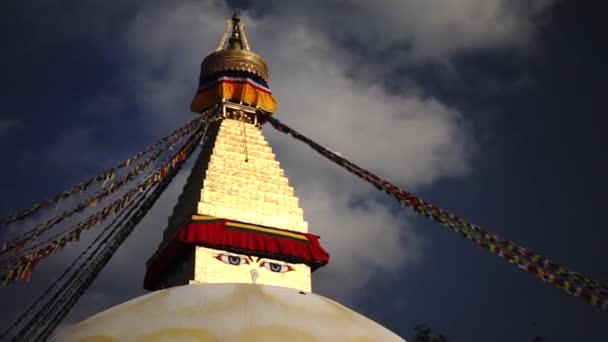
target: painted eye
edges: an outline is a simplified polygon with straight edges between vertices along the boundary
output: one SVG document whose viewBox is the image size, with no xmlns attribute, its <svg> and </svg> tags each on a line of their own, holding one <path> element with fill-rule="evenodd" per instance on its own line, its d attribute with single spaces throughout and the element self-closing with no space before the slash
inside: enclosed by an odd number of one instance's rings
<svg viewBox="0 0 608 342">
<path fill-rule="evenodd" d="M 283 273 L 288 272 L 293 270 L 294 269 L 290 266 L 285 264 L 266 261 L 262 263 L 262 266 L 273 272 L 279 273 Z"/>
<path fill-rule="evenodd" d="M 244 264 L 248 264 L 248 261 L 243 257 L 234 255 L 226 254 L 221 254 L 215 257 L 217 259 L 227 264 L 234 265 L 236 266 Z"/>
</svg>

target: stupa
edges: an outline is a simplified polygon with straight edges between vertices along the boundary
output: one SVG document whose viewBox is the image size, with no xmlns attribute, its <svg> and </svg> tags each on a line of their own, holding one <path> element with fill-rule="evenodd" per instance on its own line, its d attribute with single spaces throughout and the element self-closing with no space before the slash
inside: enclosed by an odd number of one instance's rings
<svg viewBox="0 0 608 342">
<path fill-rule="evenodd" d="M 329 255 L 321 246 L 319 236 L 310 233 L 297 198 L 261 130 L 265 117 L 277 111 L 277 103 L 269 88 L 268 68 L 263 58 L 250 50 L 242 21 L 236 13 L 227 22 L 227 28 L 216 51 L 203 59 L 198 90 L 190 106 L 193 112 L 218 119 L 209 126 L 204 144 L 170 218 L 158 251 L 148 260 L 144 288 L 153 292 L 109 309 L 61 331 L 53 340 L 58 341 L 404 341 L 400 337 L 371 320 L 331 300 L 312 292 L 311 273 L 329 262 Z"/>
</svg>

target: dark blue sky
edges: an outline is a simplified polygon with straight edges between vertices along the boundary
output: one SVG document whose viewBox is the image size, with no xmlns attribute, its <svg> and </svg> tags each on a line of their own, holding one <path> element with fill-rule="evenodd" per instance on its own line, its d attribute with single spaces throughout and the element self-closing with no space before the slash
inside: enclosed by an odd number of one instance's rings
<svg viewBox="0 0 608 342">
<path fill-rule="evenodd" d="M 430 63 L 426 66 L 404 67 L 400 72 L 415 80 L 428 92 L 461 111 L 470 124 L 478 149 L 468 177 L 442 180 L 422 190 L 419 195 L 482 226 L 602 282 L 608 283 L 606 214 L 603 207 L 608 187 L 605 155 L 607 118 L 604 107 L 608 57 L 605 40 L 600 38 L 604 26 L 602 10 L 587 3 L 559 1 L 552 9 L 531 50 L 525 52 L 501 49 L 457 55 L 452 62 L 459 76 L 450 78 L 444 67 Z M 102 19 L 87 15 L 77 2 L 67 0 L 63 9 L 28 1 L 3 5 L 1 38 L 4 43 L 0 61 L 4 67 L 1 87 L 0 150 L 5 165 L 0 170 L 0 217 L 72 185 L 137 151 L 159 137 L 137 129 L 146 116 L 129 96 L 134 92 L 125 86 L 127 75 L 119 73 L 131 62 L 117 47 L 116 40 L 122 29 L 122 18 L 132 15 L 129 6 Z M 380 274 L 350 305 L 405 337 L 410 337 L 415 324 L 426 322 L 455 341 L 529 341 L 535 335 L 543 335 L 547 341 L 608 341 L 607 314 L 537 280 L 442 227 L 420 219 L 418 231 L 429 242 L 422 263 L 393 274 Z M 18 292 L 0 288 L 0 299 L 16 293 L 27 300 L 37 294 L 40 288 L 20 286 Z M 133 283 L 102 304 L 111 305 L 136 295 Z M 11 301 L 0 310 L 2 321 L 25 307 Z M 399 73 L 386 82 L 399 88 Z M 396 292 L 405 302 L 391 301 Z M 198 65 L 192 65 L 193 74 L 198 73 Z"/>
</svg>

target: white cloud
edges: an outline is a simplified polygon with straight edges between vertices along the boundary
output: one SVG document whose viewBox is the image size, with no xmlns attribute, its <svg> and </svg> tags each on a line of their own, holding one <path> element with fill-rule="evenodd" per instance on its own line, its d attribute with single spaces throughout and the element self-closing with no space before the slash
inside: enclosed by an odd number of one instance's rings
<svg viewBox="0 0 608 342">
<path fill-rule="evenodd" d="M 422 0 L 397 1 L 393 0 L 377 1 L 352 0 L 308 1 L 284 6 L 282 2 L 273 0 L 274 7 L 281 14 L 289 16 L 291 20 L 310 20 L 321 27 L 325 31 L 333 31 L 338 37 L 351 39 L 371 50 L 380 50 L 402 45 L 410 46 L 411 57 L 442 60 L 457 52 L 498 47 L 518 46 L 532 42 L 534 35 L 534 27 L 542 14 L 553 4 L 554 0 Z"/>
<path fill-rule="evenodd" d="M 279 15 L 256 20 L 245 18 L 251 46 L 268 60 L 271 72 L 271 85 L 279 101 L 279 117 L 319 142 L 387 178 L 409 186 L 426 185 L 441 177 L 464 174 L 469 166 L 466 133 L 460 114 L 455 110 L 433 98 L 422 98 L 412 94 L 390 95 L 381 85 L 352 80 L 345 75 L 357 67 L 345 51 L 330 42 L 330 37 L 305 22 L 291 22 Z M 366 209 L 352 209 L 347 204 L 352 197 L 369 198 L 375 194 L 371 188 L 322 159 L 295 141 L 266 129 L 280 160 L 301 199 L 302 206 L 313 231 L 320 234 L 334 257 L 318 286 L 333 296 L 344 290 L 353 291 L 364 285 L 375 272 L 396 270 L 419 256 L 418 238 L 413 234 L 409 222 L 402 217 L 393 217 L 383 205 L 366 199 Z M 166 129 L 167 121 L 179 122 L 173 114 L 176 108 L 186 107 L 195 89 L 199 62 L 215 47 L 224 27 L 224 19 L 230 11 L 220 3 L 187 2 L 172 7 L 141 10 L 128 31 L 126 41 L 137 69 L 132 73 L 133 88 L 147 119 L 151 117 L 157 129 Z M 351 279 L 349 288 L 336 289 L 329 285 L 345 277 Z"/>
<path fill-rule="evenodd" d="M 462 116 L 457 110 L 414 87 L 400 94 L 391 94 L 374 78 L 359 77 L 355 80 L 347 76 L 364 71 L 359 58 L 341 44 L 336 44 L 334 38 L 351 38 L 374 53 L 399 45 L 411 47 L 392 55 L 381 68 L 385 74 L 400 63 L 422 60 L 444 61 L 457 52 L 496 47 L 520 46 L 531 41 L 536 16 L 553 2 L 540 0 L 530 2 L 499 0 L 386 1 L 382 3 L 365 1 L 336 1 L 321 3 L 314 1 L 291 4 L 269 1 L 272 14 L 253 20 L 245 14 L 246 26 L 252 48 L 266 58 L 271 72 L 271 87 L 279 101 L 278 117 L 303 133 L 385 178 L 412 188 L 430 184 L 440 178 L 464 175 L 468 171 L 472 141 Z M 349 292 L 362 287 L 376 271 L 396 270 L 420 256 L 419 238 L 413 234 L 408 219 L 392 216 L 384 206 L 371 200 L 375 190 L 319 157 L 302 145 L 267 128 L 266 132 L 301 201 L 312 230 L 320 234 L 334 257 L 320 281 L 320 288 L 336 295 L 339 291 L 331 286 L 338 279 L 351 278 Z M 125 41 L 135 67 L 130 75 L 135 96 L 144 112 L 147 127 L 163 130 L 185 120 L 187 107 L 195 89 L 200 61 L 214 49 L 223 30 L 225 17 L 231 12 L 221 1 L 189 1 L 167 7 L 142 8 L 130 26 Z M 354 209 L 348 206 L 349 199 L 368 198 L 366 209 Z"/>
<path fill-rule="evenodd" d="M 389 75 L 399 64 L 425 61 L 444 62 L 456 53 L 478 49 L 521 46 L 532 41 L 536 16 L 550 7 L 551 0 L 472 0 L 352 1 L 335 0 L 322 2 L 262 2 L 261 6 L 271 5 L 271 15 L 253 20 L 245 13 L 246 27 L 252 48 L 267 59 L 271 74 L 271 86 L 279 102 L 278 118 L 320 143 L 385 178 L 410 188 L 428 185 L 441 178 L 465 175 L 470 166 L 471 140 L 466 124 L 458 110 L 421 91 L 415 85 L 400 94 L 389 93 L 373 74 Z M 265 132 L 298 195 L 312 231 L 319 234 L 332 256 L 331 264 L 319 272 L 314 288 L 344 301 L 380 271 L 396 271 L 421 257 L 421 243 L 406 215 L 393 216 L 385 205 L 374 200 L 377 191 L 323 159 L 305 146 L 266 127 Z M 160 5 L 139 4 L 134 17 L 126 25 L 123 42 L 129 57 L 122 74 L 140 111 L 141 129 L 164 135 L 190 118 L 188 107 L 197 85 L 199 63 L 216 45 L 230 11 L 222 1 L 192 1 Z M 121 249 L 92 290 L 97 294 L 79 305 L 99 305 L 97 299 L 113 291 L 117 273 L 138 289 L 142 280 L 144 263 L 155 249 L 185 179 L 185 172 L 176 181 Z M 383 60 L 365 60 L 360 54 L 376 55 L 401 45 L 410 47 L 387 54 Z M 350 38 L 367 49 L 347 49 L 344 38 Z M 361 206 L 349 206 L 352 198 L 365 199 Z M 112 8 L 102 7 L 112 20 L 116 19 Z M 92 143 L 84 134 L 88 149 Z M 354 80 L 349 74 L 362 76 Z M 334 43 L 337 36 L 342 44 Z"/>
<path fill-rule="evenodd" d="M 353 67 L 348 59 L 334 57 L 342 52 L 333 52 L 327 38 L 304 27 L 293 27 L 293 31 L 285 32 L 274 40 L 264 40 L 254 30 L 251 41 L 260 42 L 258 50 L 272 52 L 267 56 L 272 72 L 272 86 L 281 105 L 277 117 L 318 142 L 386 178 L 411 187 L 429 184 L 440 177 L 464 174 L 467 169 L 467 139 L 460 115 L 454 110 L 432 98 L 425 99 L 408 94 L 390 96 L 380 85 L 355 82 L 343 75 Z M 278 157 L 301 198 L 306 217 L 313 229 L 320 233 L 333 256 L 331 264 L 319 279 L 321 287 L 335 297 L 339 292 L 357 290 L 378 270 L 395 270 L 418 257 L 418 239 L 409 228 L 409 222 L 402 218 L 392 217 L 385 208 L 372 202 L 366 211 L 352 210 L 346 204 L 351 197 L 369 197 L 375 190 L 317 155 L 307 147 L 268 128 L 267 135 L 277 150 Z M 334 288 L 337 279 L 350 279 L 350 287 Z M 378 256 L 386 262 L 374 262 Z M 410 241 L 406 249 L 404 241 Z M 258 27 L 266 27 L 263 22 Z M 300 48 L 281 48 L 288 46 Z"/>
</svg>

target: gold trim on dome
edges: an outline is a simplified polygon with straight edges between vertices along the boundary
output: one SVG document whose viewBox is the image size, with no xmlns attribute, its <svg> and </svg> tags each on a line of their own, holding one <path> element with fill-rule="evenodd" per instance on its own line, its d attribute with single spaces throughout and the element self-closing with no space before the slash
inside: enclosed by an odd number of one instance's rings
<svg viewBox="0 0 608 342">
<path fill-rule="evenodd" d="M 206 57 L 203 61 L 201 71 L 203 75 L 209 75 L 218 72 L 231 70 L 244 71 L 252 73 L 262 78 L 267 82 L 269 81 L 268 71 L 267 66 L 262 57 L 250 51 L 238 49 L 226 49 L 224 50 L 217 51 Z"/>
</svg>

